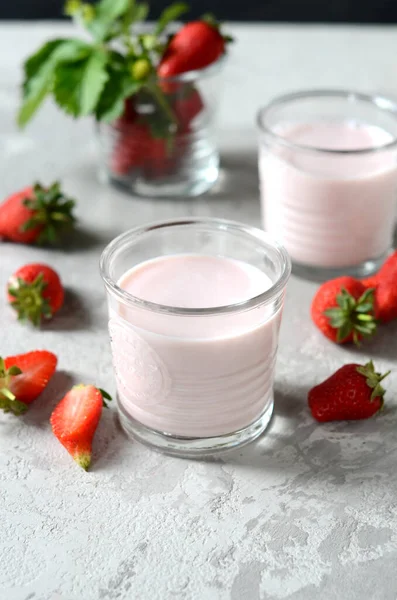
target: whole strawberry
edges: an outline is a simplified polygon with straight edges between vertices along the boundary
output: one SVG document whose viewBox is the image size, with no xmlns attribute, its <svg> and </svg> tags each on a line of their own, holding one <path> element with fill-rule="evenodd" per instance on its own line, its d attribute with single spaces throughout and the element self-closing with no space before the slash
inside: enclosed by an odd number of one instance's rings
<svg viewBox="0 0 397 600">
<path fill-rule="evenodd" d="M 62 307 L 64 300 L 64 289 L 57 273 L 50 267 L 44 264 L 33 263 L 24 266 L 17 270 L 10 278 L 7 285 L 8 299 L 9 303 L 18 314 L 18 320 L 25 321 L 30 321 L 34 326 L 39 326 L 43 319 L 50 319 Z"/>
<path fill-rule="evenodd" d="M 377 316 L 380 322 L 387 323 L 397 318 L 397 272 L 395 276 L 390 275 L 379 278 L 378 282 L 375 289 L 375 296 L 377 307 Z"/>
<path fill-rule="evenodd" d="M 380 280 L 384 278 L 393 276 L 397 278 L 397 251 L 395 251 L 385 261 L 377 275 L 377 279 Z"/>
<path fill-rule="evenodd" d="M 360 339 L 370 337 L 375 333 L 377 325 L 376 321 L 377 311 L 373 289 L 366 289 L 363 283 L 351 277 L 344 276 L 329 281 L 321 285 L 312 301 L 311 312 L 312 320 L 326 337 L 336 343 L 345 343 L 353 341 L 357 344 Z"/>
<path fill-rule="evenodd" d="M 190 71 L 202 69 L 217 61 L 225 51 L 226 43 L 231 40 L 227 37 L 223 37 L 217 24 L 211 19 L 205 20 L 189 22 L 185 25 L 173 36 L 157 69 L 157 72 L 160 78 L 169 78 Z"/>
<path fill-rule="evenodd" d="M 48 189 L 37 183 L 32 187 L 28 187 L 8 197 L 0 206 L 0 238 L 20 243 L 29 244 L 35 243 L 40 244 L 56 242 L 61 232 L 74 224 L 75 220 L 72 211 L 75 204 L 74 200 L 65 197 L 61 191 L 59 183 L 55 182 Z"/>
<path fill-rule="evenodd" d="M 383 408 L 385 391 L 380 382 L 390 373 L 381 374 L 376 372 L 372 360 L 365 365 L 351 364 L 345 365 L 323 382 L 310 390 L 308 396 L 309 407 L 314 418 L 320 422 L 343 420 L 352 420 L 365 419 L 373 416 Z"/>
<path fill-rule="evenodd" d="M 397 251 L 388 257 L 378 273 L 361 281 L 368 288 L 373 287 L 375 291 L 375 296 L 377 308 L 377 316 L 380 322 L 387 323 L 397 318 Z"/>
<path fill-rule="evenodd" d="M 30 352 L 14 356 L 10 356 L 4 359 L 0 358 L 0 408 L 5 412 L 11 412 L 16 415 L 20 415 L 26 411 L 29 404 L 33 402 L 42 392 L 55 372 L 57 364 L 57 358 L 55 354 L 44 350 Z"/>
<path fill-rule="evenodd" d="M 204 107 L 204 103 L 199 91 L 192 86 L 187 86 L 186 83 L 182 93 L 177 94 L 175 99 L 172 103 L 172 108 L 177 119 L 179 130 L 182 133 L 189 132 L 192 121 L 197 117 Z"/>
<path fill-rule="evenodd" d="M 50 420 L 52 427 L 53 433 L 74 459 L 83 469 L 87 470 L 91 463 L 92 445 L 93 440 L 101 415 L 103 406 L 106 406 L 104 398 L 111 400 L 111 397 L 105 392 L 91 385 L 85 385 L 81 384 L 73 387 L 60 402 L 53 411 Z"/>
</svg>

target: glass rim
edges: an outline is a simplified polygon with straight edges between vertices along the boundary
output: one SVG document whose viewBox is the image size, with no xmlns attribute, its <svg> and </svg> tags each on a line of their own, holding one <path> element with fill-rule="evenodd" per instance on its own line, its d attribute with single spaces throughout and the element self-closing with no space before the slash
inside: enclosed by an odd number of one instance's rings
<svg viewBox="0 0 397 600">
<path fill-rule="evenodd" d="M 227 60 L 228 56 L 226 50 L 217 60 L 206 67 L 199 69 L 189 71 L 176 75 L 170 77 L 166 77 L 158 78 L 158 83 L 186 83 L 194 81 L 198 79 L 209 77 L 217 73 L 224 65 Z"/>
<path fill-rule="evenodd" d="M 278 134 L 271 128 L 266 125 L 265 121 L 268 114 L 274 108 L 299 100 L 314 98 L 342 98 L 349 102 L 359 102 L 371 105 L 378 110 L 382 112 L 387 113 L 395 118 L 397 123 L 397 103 L 383 95 L 373 94 L 374 95 L 343 89 L 315 89 L 311 90 L 304 90 L 281 95 L 276 97 L 265 106 L 260 109 L 257 114 L 257 125 L 260 131 L 271 137 L 279 143 L 292 149 L 301 151 L 310 152 L 317 154 L 336 155 L 359 155 L 380 152 L 394 148 L 397 144 L 397 136 L 393 136 L 392 141 L 379 145 L 375 145 L 369 148 L 351 149 L 340 149 L 322 148 L 295 143 Z"/>
<path fill-rule="evenodd" d="M 205 316 L 225 314 L 246 310 L 272 301 L 280 294 L 285 287 L 291 274 L 291 261 L 286 249 L 266 232 L 254 227 L 230 220 L 211 218 L 188 217 L 154 222 L 131 229 L 119 235 L 108 244 L 103 251 L 100 260 L 100 273 L 107 290 L 113 294 L 124 303 L 154 312 L 183 316 Z M 119 249 L 137 239 L 144 234 L 162 229 L 183 226 L 198 226 L 211 227 L 215 230 L 241 232 L 264 246 L 269 245 L 279 254 L 282 271 L 276 282 L 269 288 L 260 294 L 240 302 L 222 306 L 199 308 L 192 308 L 164 305 L 144 300 L 131 294 L 120 287 L 116 281 L 110 276 L 109 270 L 111 258 Z"/>
</svg>

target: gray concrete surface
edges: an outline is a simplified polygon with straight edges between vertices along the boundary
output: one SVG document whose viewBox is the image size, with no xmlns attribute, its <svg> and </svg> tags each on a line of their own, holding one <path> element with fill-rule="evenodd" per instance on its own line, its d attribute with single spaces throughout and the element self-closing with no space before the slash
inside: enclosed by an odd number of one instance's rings
<svg viewBox="0 0 397 600">
<path fill-rule="evenodd" d="M 196 462 L 165 457 L 127 440 L 119 430 L 113 408 L 105 413 L 96 438 L 93 470 L 88 474 L 79 470 L 51 433 L 47 419 L 57 401 L 73 382 L 92 382 L 114 393 L 108 338 L 105 298 L 98 271 L 98 258 L 106 242 L 126 228 L 159 218 L 188 215 L 215 215 L 259 225 L 254 118 L 257 107 L 275 94 L 297 88 L 336 86 L 397 94 L 397 28 L 235 26 L 238 42 L 227 72 L 220 135 L 223 158 L 222 180 L 210 196 L 191 202 L 151 202 L 130 197 L 98 184 L 91 122 L 69 121 L 49 105 L 23 134 L 13 124 L 21 59 L 47 37 L 69 31 L 65 25 L 0 25 L 0 197 L 39 178 L 46 182 L 61 176 L 65 189 L 78 198 L 79 231 L 67 249 L 50 251 L 8 244 L 0 245 L 0 290 L 4 290 L 8 275 L 25 261 L 47 261 L 57 267 L 67 287 L 67 304 L 58 318 L 39 331 L 17 324 L 0 293 L 0 353 L 4 355 L 45 347 L 59 354 L 59 371 L 32 410 L 21 419 L 0 415 L 0 600 L 300 600 L 397 600 L 397 415 L 396 324 L 384 329 L 379 337 L 359 350 L 335 347 L 322 338 L 311 323 L 307 312 L 316 285 L 291 278 L 286 306 L 277 368 L 275 417 L 266 436 L 255 444 L 214 462 Z M 387 405 L 383 415 L 367 422 L 318 425 L 310 418 L 305 401 L 307 389 L 345 362 L 360 361 L 372 357 L 380 369 L 394 369 L 388 383 Z"/>
</svg>

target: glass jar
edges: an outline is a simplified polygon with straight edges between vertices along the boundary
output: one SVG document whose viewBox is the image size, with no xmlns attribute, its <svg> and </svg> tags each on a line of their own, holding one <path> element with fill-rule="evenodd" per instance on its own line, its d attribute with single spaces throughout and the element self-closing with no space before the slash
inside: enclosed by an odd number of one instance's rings
<svg viewBox="0 0 397 600">
<path fill-rule="evenodd" d="M 214 64 L 204 69 L 188 72 L 175 77 L 154 82 L 126 101 L 124 115 L 112 124 L 98 123 L 98 133 L 102 165 L 101 174 L 104 179 L 123 188 L 136 195 L 150 197 L 182 197 L 197 196 L 208 191 L 216 182 L 219 172 L 219 154 L 216 143 L 215 126 L 220 96 L 221 76 L 226 58 L 222 57 Z"/>
<path fill-rule="evenodd" d="M 317 280 L 326 280 L 343 274 L 366 278 L 378 269 L 392 246 L 397 196 L 397 105 L 389 99 L 346 91 L 325 90 L 294 93 L 276 99 L 259 112 L 259 169 L 263 227 L 284 245 L 292 258 L 294 273 Z"/>
<path fill-rule="evenodd" d="M 233 222 L 214 219 L 192 219 L 188 218 L 154 224 L 129 231 L 114 239 L 103 252 L 100 266 L 107 293 L 109 309 L 109 328 L 118 395 L 118 406 L 121 423 L 127 434 L 164 452 L 180 455 L 198 456 L 232 448 L 252 441 L 265 430 L 273 412 L 273 380 L 284 295 L 290 272 L 290 260 L 285 250 L 263 231 Z M 268 289 L 235 304 L 204 308 L 190 308 L 157 304 L 132 295 L 120 284 L 120 280 L 134 267 L 163 256 L 173 259 L 180 255 L 235 259 L 268 281 Z"/>
</svg>

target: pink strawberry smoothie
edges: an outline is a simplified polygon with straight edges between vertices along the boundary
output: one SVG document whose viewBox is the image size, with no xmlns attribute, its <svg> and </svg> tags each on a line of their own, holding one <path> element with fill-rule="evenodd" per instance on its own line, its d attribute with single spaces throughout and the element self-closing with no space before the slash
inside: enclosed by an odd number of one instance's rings
<svg viewBox="0 0 397 600">
<path fill-rule="evenodd" d="M 379 127 L 348 122 L 317 122 L 313 123 L 287 124 L 280 125 L 274 130 L 277 135 L 300 146 L 306 146 L 308 150 L 299 150 L 287 145 L 279 144 L 270 150 L 262 144 L 260 151 L 259 164 L 263 226 L 285 246 L 293 261 L 310 266 L 336 268 L 354 266 L 382 256 L 391 246 L 397 198 L 397 155 L 395 149 L 369 153 L 348 154 L 316 153 L 313 148 L 328 150 L 361 150 L 392 143 L 393 136 Z"/>
<path fill-rule="evenodd" d="M 265 304 L 250 310 L 221 314 L 173 314 L 119 303 L 116 308 L 111 309 L 109 328 L 120 403 L 125 412 L 144 425 L 158 431 L 184 437 L 210 437 L 231 433 L 246 427 L 256 421 L 273 402 L 272 387 L 281 311 Z M 171 307 L 190 309 L 205 309 L 243 302 L 264 292 L 272 286 L 270 278 L 259 269 L 247 263 L 227 258 L 192 254 L 183 254 L 160 257 L 141 263 L 126 272 L 117 283 L 120 287 L 141 300 Z"/>
</svg>

